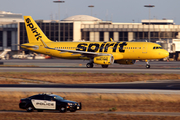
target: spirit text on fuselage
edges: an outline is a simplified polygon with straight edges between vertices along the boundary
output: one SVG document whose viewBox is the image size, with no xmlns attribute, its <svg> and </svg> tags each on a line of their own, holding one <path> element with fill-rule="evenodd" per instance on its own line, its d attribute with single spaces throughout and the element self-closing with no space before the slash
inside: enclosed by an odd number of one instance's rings
<svg viewBox="0 0 180 120">
<path fill-rule="evenodd" d="M 93 52 L 97 52 L 99 49 L 99 52 L 108 52 L 108 48 L 111 47 L 112 47 L 112 52 L 117 52 L 117 48 L 119 48 L 119 52 L 123 53 L 126 51 L 122 49 L 124 48 L 123 47 L 127 45 L 127 43 L 125 42 L 120 42 L 122 43 L 118 42 L 113 43 L 109 42 L 104 42 L 102 43 L 89 43 L 91 44 L 84 43 L 80 43 L 77 45 L 77 49 L 75 50 L 82 51 Z"/>
</svg>

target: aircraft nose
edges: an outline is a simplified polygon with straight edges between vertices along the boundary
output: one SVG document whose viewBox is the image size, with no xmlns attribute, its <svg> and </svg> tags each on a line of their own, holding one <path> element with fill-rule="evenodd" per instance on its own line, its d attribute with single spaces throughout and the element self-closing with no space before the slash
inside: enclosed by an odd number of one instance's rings
<svg viewBox="0 0 180 120">
<path fill-rule="evenodd" d="M 169 52 L 165 50 L 162 52 L 162 55 L 164 58 L 169 56 Z"/>
<path fill-rule="evenodd" d="M 169 52 L 167 50 L 165 54 L 166 56 L 167 58 L 169 56 Z"/>
</svg>

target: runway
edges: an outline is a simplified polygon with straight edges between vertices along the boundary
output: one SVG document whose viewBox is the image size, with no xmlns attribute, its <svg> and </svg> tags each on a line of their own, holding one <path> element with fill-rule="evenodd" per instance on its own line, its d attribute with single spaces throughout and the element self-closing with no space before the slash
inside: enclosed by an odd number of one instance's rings
<svg viewBox="0 0 180 120">
<path fill-rule="evenodd" d="M 43 60 L 25 60 L 14 59 L 10 60 L 5 60 L 3 61 L 6 66 L 0 67 L 0 72 L 74 72 L 97 73 L 145 73 L 150 74 L 148 73 L 158 74 L 162 73 L 173 74 L 180 74 L 180 66 L 179 62 L 171 62 L 155 61 L 151 62 L 151 64 L 152 68 L 148 69 L 144 68 L 144 66 L 145 62 L 136 62 L 136 64 L 132 65 L 122 65 L 114 64 L 110 66 L 108 67 L 110 68 L 103 68 L 102 69 L 100 65 L 95 65 L 95 67 L 93 68 L 86 68 L 85 65 L 88 61 L 76 60 L 53 59 Z M 142 83 L 126 83 L 104 84 L 79 84 L 74 85 L 68 84 L 70 85 L 56 84 L 48 84 L 50 85 L 45 84 L 41 85 L 37 84 L 38 85 L 34 84 L 6 85 L 0 85 L 0 91 L 34 91 L 34 88 L 36 88 L 35 91 L 42 92 L 73 92 L 96 93 L 145 93 L 143 94 L 149 93 L 172 94 L 179 94 L 180 86 L 180 82 L 178 81 L 166 81 L 154 82 L 150 81 L 152 82 Z M 22 65 L 25 67 L 10 67 L 7 65 Z M 34 65 L 31 67 L 26 67 L 23 65 Z"/>
<path fill-rule="evenodd" d="M 158 81 L 157 79 L 157 81 L 137 82 L 116 83 L 92 84 L 1 84 L 0 87 L 0 91 L 13 91 L 30 92 L 28 91 L 35 92 L 66 92 L 85 93 L 121 93 L 142 94 L 180 94 L 180 81 L 178 80 L 164 80 Z"/>
<path fill-rule="evenodd" d="M 63 92 L 68 93 L 103 93 L 107 94 L 105 93 L 122 94 L 178 94 L 179 96 L 180 92 L 179 90 L 156 90 L 142 89 L 144 90 L 140 89 L 103 89 L 87 88 L 17 88 L 7 87 L 5 88 L 0 88 L 0 91 L 9 91 L 26 92 L 31 92 L 48 93 L 60 92 L 65 93 Z"/>
<path fill-rule="evenodd" d="M 4 66 L 0 67 L 0 72 L 77 72 L 96 73 L 155 73 L 153 74 L 160 73 L 167 73 L 180 74 L 180 65 L 178 61 L 173 62 L 169 62 L 157 61 L 150 62 L 151 66 L 151 68 L 150 69 L 146 69 L 145 66 L 145 62 L 141 62 L 139 61 L 137 62 L 133 65 L 124 65 L 114 64 L 109 66 L 109 68 L 101 68 L 101 66 L 99 65 L 94 65 L 94 68 L 86 68 L 86 63 L 89 61 L 77 60 L 69 60 L 59 59 L 31 60 L 25 60 L 13 59 L 11 60 L 2 60 L 2 61 L 4 64 Z M 22 67 L 17 67 L 17 66 L 21 66 Z"/>
</svg>

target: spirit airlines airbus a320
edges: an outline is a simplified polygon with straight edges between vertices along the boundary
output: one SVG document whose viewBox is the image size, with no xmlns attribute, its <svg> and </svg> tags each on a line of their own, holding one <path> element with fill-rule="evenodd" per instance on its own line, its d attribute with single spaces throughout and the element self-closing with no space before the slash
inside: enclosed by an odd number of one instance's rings
<svg viewBox="0 0 180 120">
<path fill-rule="evenodd" d="M 148 62 L 148 60 L 157 59 L 161 59 L 166 57 L 170 54 L 159 45 L 154 43 L 148 42 L 54 42 L 48 39 L 36 23 L 31 17 L 32 16 L 24 16 L 24 19 L 27 33 L 28 37 L 29 43 L 22 44 L 21 47 L 35 52 L 45 54 L 51 56 L 68 59 L 81 59 L 88 60 L 90 61 L 86 64 L 87 68 L 92 68 L 94 63 L 97 64 L 102 65 L 103 68 L 107 68 L 109 64 L 110 65 L 114 63 L 121 64 L 134 64 L 136 59 L 137 60 L 145 60 L 146 62 L 146 68 L 150 68 L 150 66 Z"/>
</svg>

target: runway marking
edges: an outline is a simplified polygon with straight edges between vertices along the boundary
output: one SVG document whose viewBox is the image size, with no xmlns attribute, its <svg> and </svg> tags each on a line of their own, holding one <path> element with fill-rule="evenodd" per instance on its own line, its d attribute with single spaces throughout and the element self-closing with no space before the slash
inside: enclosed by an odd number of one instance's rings
<svg viewBox="0 0 180 120">
<path fill-rule="evenodd" d="M 180 84 L 172 84 L 174 85 L 169 85 L 166 87 L 172 88 L 176 88 L 176 86 L 180 86 Z"/>
</svg>

